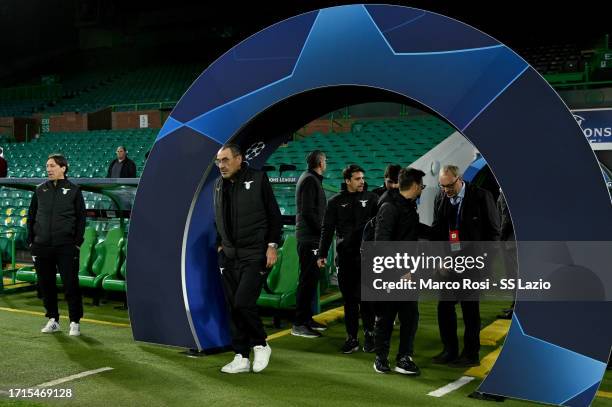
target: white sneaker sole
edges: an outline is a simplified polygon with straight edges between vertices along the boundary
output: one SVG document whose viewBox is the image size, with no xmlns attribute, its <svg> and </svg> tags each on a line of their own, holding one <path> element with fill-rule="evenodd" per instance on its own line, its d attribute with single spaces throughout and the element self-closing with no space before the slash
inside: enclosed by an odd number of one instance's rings
<svg viewBox="0 0 612 407">
<path fill-rule="evenodd" d="M 79 336 L 82 334 L 79 332 L 71 332 L 70 331 L 69 336 Z"/>
<path fill-rule="evenodd" d="M 41 333 L 51 333 L 60 332 L 60 328 L 50 330 L 46 330 L 43 328 L 42 330 L 41 328 Z"/>
<path fill-rule="evenodd" d="M 251 372 L 250 371 L 250 368 L 247 368 L 233 371 L 225 370 L 222 367 L 221 372 L 229 374 L 247 373 Z"/>
<path fill-rule="evenodd" d="M 395 372 L 405 375 L 418 375 L 419 373 L 420 372 L 409 371 L 396 366 L 394 369 Z"/>
<path fill-rule="evenodd" d="M 312 339 L 321 337 L 321 335 L 312 335 L 306 334 L 294 333 L 292 330 L 291 334 L 292 336 L 301 337 Z"/>
<path fill-rule="evenodd" d="M 343 354 L 351 354 L 355 352 L 359 351 L 359 346 L 357 346 L 348 351 L 342 351 Z"/>
<path fill-rule="evenodd" d="M 377 368 L 375 362 L 373 365 L 374 370 L 378 373 L 382 374 L 386 374 L 390 372 L 388 372 L 382 371 Z"/>
</svg>

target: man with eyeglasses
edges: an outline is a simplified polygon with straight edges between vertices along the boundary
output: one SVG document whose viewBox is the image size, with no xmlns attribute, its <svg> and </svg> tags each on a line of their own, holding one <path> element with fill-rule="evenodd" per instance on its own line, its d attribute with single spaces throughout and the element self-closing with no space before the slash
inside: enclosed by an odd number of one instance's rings
<svg viewBox="0 0 612 407">
<path fill-rule="evenodd" d="M 392 241 L 415 241 L 424 234 L 425 226 L 420 224 L 416 201 L 426 187 L 422 182 L 425 175 L 423 171 L 409 167 L 400 170 L 398 177 L 399 189 L 386 192 L 387 200 L 380 206 L 377 216 L 375 231 L 375 241 L 379 242 Z M 414 341 L 418 325 L 419 313 L 417 301 L 389 301 L 377 303 L 377 317 L 375 327 L 375 340 L 376 356 L 374 364 L 374 370 L 379 373 L 386 373 L 390 371 L 388 357 L 395 318 L 399 315 L 400 325 L 400 342 L 396 359 L 395 372 L 402 374 L 415 376 L 420 374 L 420 370 L 413 360 L 414 348 Z"/>
<path fill-rule="evenodd" d="M 239 146 L 235 144 L 226 144 L 218 152 L 215 162 L 221 174 L 214 184 L 214 210 L 220 271 L 227 305 L 229 310 L 232 345 L 236 355 L 233 360 L 220 370 L 225 373 L 241 373 L 250 371 L 250 347 L 254 349 L 253 372 L 258 373 L 267 367 L 271 353 L 270 347 L 266 341 L 266 334 L 256 304 L 269 270 L 276 262 L 278 245 L 281 237 L 281 214 L 271 186 L 265 173 L 250 168 L 243 160 L 243 156 Z"/>
<path fill-rule="evenodd" d="M 491 241 L 500 241 L 500 218 L 492 194 L 488 191 L 466 182 L 462 178 L 458 167 L 453 165 L 446 165 L 439 171 L 439 185 L 441 192 L 436 198 L 434 205 L 434 219 L 432 225 L 432 232 L 433 240 L 448 241 L 451 251 L 456 252 L 461 250 L 462 242 Z M 438 304 L 438 321 L 441 339 L 444 347 L 442 352 L 433 358 L 433 363 L 448 364 L 454 367 L 466 367 L 479 365 L 479 357 L 480 341 L 479 336 L 481 323 L 478 300 L 473 298 L 469 301 L 444 301 L 442 297 Z M 459 355 L 459 346 L 457 332 L 457 319 L 455 307 L 456 303 L 460 302 L 465 326 L 463 351 Z"/>
</svg>

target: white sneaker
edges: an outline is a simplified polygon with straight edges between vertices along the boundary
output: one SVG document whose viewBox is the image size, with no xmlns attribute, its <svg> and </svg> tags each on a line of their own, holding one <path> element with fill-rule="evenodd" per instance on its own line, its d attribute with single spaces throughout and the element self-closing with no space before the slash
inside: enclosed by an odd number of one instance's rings
<svg viewBox="0 0 612 407">
<path fill-rule="evenodd" d="M 60 331 L 60 327 L 59 322 L 56 321 L 55 318 L 50 318 L 47 322 L 46 324 L 41 330 L 42 333 L 53 333 L 59 331 Z"/>
<path fill-rule="evenodd" d="M 264 346 L 259 345 L 257 346 L 253 347 L 254 351 L 253 372 L 257 373 L 263 371 L 268 365 L 271 354 L 271 347 L 267 344 Z"/>
<path fill-rule="evenodd" d="M 80 324 L 75 322 L 70 322 L 70 328 L 69 335 L 72 336 L 80 336 Z"/>
<path fill-rule="evenodd" d="M 243 358 L 242 354 L 236 354 L 232 362 L 229 363 L 222 367 L 221 371 L 225 373 L 231 373 L 229 374 L 240 373 L 250 372 L 250 362 L 248 358 Z"/>
</svg>

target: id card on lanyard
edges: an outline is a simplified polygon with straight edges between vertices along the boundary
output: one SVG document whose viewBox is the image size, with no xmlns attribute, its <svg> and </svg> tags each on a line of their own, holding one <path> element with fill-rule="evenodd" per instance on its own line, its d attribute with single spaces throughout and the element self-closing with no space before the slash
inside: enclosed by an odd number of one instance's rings
<svg viewBox="0 0 612 407">
<path fill-rule="evenodd" d="M 449 228 L 449 240 L 451 252 L 456 252 L 461 250 L 461 244 L 459 232 L 459 224 L 462 202 L 457 203 L 457 211 L 455 225 L 454 223 L 455 228 Z"/>
</svg>

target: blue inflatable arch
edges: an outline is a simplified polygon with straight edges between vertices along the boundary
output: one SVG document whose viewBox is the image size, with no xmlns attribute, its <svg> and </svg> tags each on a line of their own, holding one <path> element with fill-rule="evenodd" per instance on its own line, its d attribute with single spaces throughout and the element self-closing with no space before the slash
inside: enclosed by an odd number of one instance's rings
<svg viewBox="0 0 612 407">
<path fill-rule="evenodd" d="M 161 129 L 139 185 L 129 232 L 128 304 L 135 340 L 200 349 L 215 349 L 230 343 L 215 253 L 211 186 L 218 173 L 212 162 L 220 145 L 232 139 L 244 146 L 253 166 L 261 165 L 291 131 L 314 118 L 343 105 L 378 100 L 415 101 L 441 116 L 464 134 L 484 155 L 503 189 L 513 216 L 517 240 L 608 240 L 612 218 L 610 200 L 594 156 L 577 123 L 558 95 L 534 69 L 507 47 L 482 32 L 450 18 L 418 9 L 383 5 L 351 5 L 314 11 L 280 22 L 248 38 L 218 59 L 192 84 Z M 533 303 L 518 303 L 514 321 L 496 365 L 481 386 L 481 391 L 543 402 L 570 405 L 585 405 L 593 398 L 602 377 L 612 341 L 611 302 Z M 580 192 L 556 197 L 547 185 L 580 185 Z M 584 196 L 589 198 L 589 211 L 575 211 L 584 204 Z M 563 315 L 563 323 L 549 316 Z"/>
</svg>

